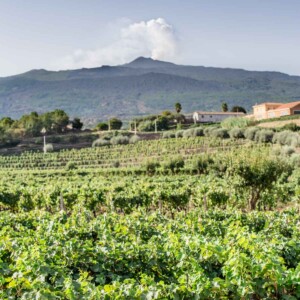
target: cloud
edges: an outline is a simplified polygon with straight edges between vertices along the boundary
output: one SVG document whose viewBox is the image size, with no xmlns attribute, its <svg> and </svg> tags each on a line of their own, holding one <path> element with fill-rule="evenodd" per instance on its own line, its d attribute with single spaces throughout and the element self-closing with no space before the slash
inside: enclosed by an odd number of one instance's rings
<svg viewBox="0 0 300 300">
<path fill-rule="evenodd" d="M 62 69 L 70 69 L 86 67 L 86 68 L 97 67 L 103 65 L 113 65 L 122 64 L 134 59 L 139 56 L 145 56 L 160 60 L 172 60 L 176 55 L 178 51 L 178 41 L 173 27 L 162 18 L 158 18 L 145 21 L 128 24 L 119 30 L 118 39 L 109 45 L 98 49 L 90 50 L 78 49 L 69 55 L 56 62 L 56 67 Z"/>
</svg>

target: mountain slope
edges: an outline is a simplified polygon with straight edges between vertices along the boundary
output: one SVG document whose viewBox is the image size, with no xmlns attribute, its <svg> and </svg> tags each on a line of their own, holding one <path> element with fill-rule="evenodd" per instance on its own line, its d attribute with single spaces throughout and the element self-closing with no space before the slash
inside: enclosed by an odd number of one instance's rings
<svg viewBox="0 0 300 300">
<path fill-rule="evenodd" d="M 259 72 L 233 69 L 210 68 L 199 66 L 183 66 L 141 57 L 128 64 L 113 67 L 109 66 L 104 66 L 97 68 L 61 71 L 57 72 L 42 70 L 33 70 L 23 74 L 0 79 L 0 117 L 7 116 L 18 118 L 23 114 L 33 111 L 42 112 L 58 108 L 64 109 L 72 116 L 78 116 L 91 123 L 113 116 L 127 118 L 138 115 L 154 113 L 167 109 L 173 109 L 174 103 L 178 101 L 182 103 L 185 112 L 191 112 L 195 110 L 219 110 L 221 102 L 225 101 L 230 105 L 240 105 L 250 109 L 253 104 L 265 101 L 291 101 L 300 98 L 300 77 L 276 72 Z"/>
</svg>

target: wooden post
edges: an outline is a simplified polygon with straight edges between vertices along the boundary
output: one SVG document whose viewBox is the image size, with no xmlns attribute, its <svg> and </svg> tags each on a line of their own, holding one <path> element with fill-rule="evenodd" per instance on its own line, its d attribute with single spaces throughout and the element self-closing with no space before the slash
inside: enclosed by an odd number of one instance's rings
<svg viewBox="0 0 300 300">
<path fill-rule="evenodd" d="M 60 210 L 62 211 L 66 211 L 63 199 L 62 191 L 60 194 Z"/>
</svg>

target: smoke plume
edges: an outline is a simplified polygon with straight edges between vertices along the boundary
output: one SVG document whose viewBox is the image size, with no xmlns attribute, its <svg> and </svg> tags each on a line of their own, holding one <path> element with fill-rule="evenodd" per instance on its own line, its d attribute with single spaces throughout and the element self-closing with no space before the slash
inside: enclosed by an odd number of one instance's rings
<svg viewBox="0 0 300 300">
<path fill-rule="evenodd" d="M 113 65 L 122 64 L 134 59 L 139 56 L 145 56 L 160 60 L 172 60 L 176 55 L 178 48 L 176 36 L 173 26 L 169 24 L 162 18 L 158 18 L 145 21 L 130 24 L 120 29 L 118 40 L 111 44 L 101 48 L 92 50 L 88 50 L 78 49 L 72 54 L 65 57 L 60 61 L 55 64 L 61 68 L 70 68 L 68 69 L 87 67 L 85 68 L 95 67 L 103 65 Z"/>
</svg>

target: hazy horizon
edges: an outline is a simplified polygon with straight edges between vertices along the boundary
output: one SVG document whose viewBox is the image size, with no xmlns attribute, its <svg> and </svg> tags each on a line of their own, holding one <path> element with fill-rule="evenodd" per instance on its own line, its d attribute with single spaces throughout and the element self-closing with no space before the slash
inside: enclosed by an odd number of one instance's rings
<svg viewBox="0 0 300 300">
<path fill-rule="evenodd" d="M 242 68 L 238 68 L 226 67 L 211 66 L 197 65 L 180 63 L 176 63 L 168 60 L 154 59 L 149 56 L 140 56 L 125 62 L 121 64 L 109 65 L 105 64 L 93 67 L 90 67 L 90 69 L 95 68 L 99 68 L 105 66 L 112 66 L 110 67 L 118 66 L 122 66 L 130 63 L 140 58 L 152 59 L 155 61 L 159 61 L 163 62 L 170 63 L 181 66 L 203 67 L 208 68 L 231 69 L 248 71 L 261 72 L 276 72 L 285 74 L 291 76 L 300 76 L 300 75 L 294 74 L 290 74 L 283 72 L 279 71 L 265 70 L 254 70 Z M 54 70 L 49 69 L 45 68 L 38 68 L 34 69 L 26 70 L 25 71 L 21 73 L 13 74 L 6 76 L 0 76 L 0 78 L 8 77 L 12 76 L 19 75 L 32 71 L 38 71 L 43 70 L 51 72 L 69 71 L 82 69 L 80 68 L 69 68 Z M 87 67 L 82 67 L 83 70 Z"/>
<path fill-rule="evenodd" d="M 120 0 L 111 1 L 91 0 L 89 2 L 78 0 L 62 2 L 58 0 L 47 1 L 29 0 L 25 2 L 20 0 L 3 0 L 0 4 L 0 77 L 19 74 L 35 69 L 60 70 L 99 67 L 103 65 L 118 65 L 127 63 L 141 56 L 172 62 L 178 64 L 210 67 L 231 68 L 260 71 L 276 71 L 294 75 L 300 75 L 300 64 L 298 57 L 300 46 L 300 30 L 298 14 L 300 3 L 295 0 L 282 1 L 276 0 L 271 2 L 255 0 L 248 3 L 236 0 L 223 1 L 217 0 L 212 2 L 191 0 L 184 3 L 178 0 L 151 1 L 135 0 L 125 3 Z"/>
</svg>

